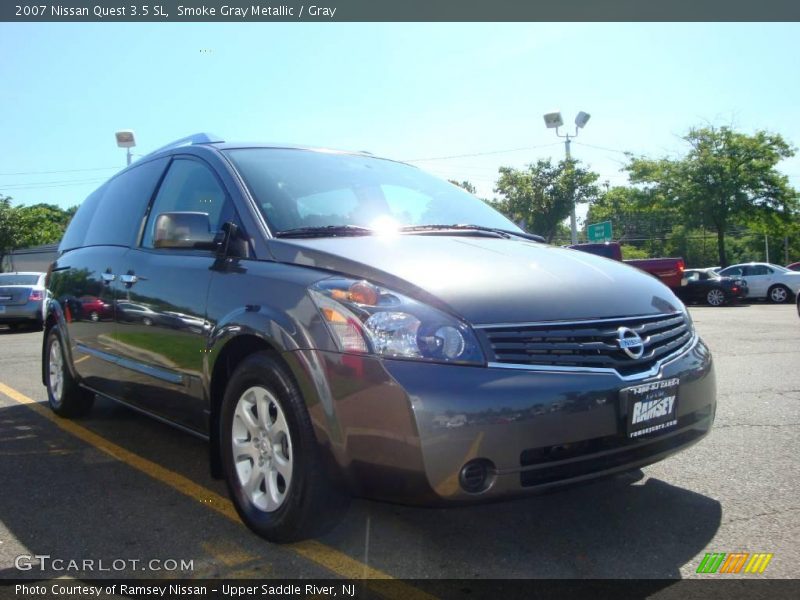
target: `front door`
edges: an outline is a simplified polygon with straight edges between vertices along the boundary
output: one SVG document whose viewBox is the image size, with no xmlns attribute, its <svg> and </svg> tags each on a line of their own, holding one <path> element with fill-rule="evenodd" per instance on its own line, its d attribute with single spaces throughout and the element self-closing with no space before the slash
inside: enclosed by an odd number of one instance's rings
<svg viewBox="0 0 800 600">
<path fill-rule="evenodd" d="M 159 214 L 177 212 L 207 213 L 212 231 L 218 231 L 224 221 L 230 219 L 231 204 L 223 186 L 209 166 L 197 158 L 179 157 L 172 161 L 149 212 L 140 244 L 128 254 L 120 279 L 120 289 L 116 313 L 118 350 L 125 401 L 192 430 L 205 433 L 207 429 L 203 385 L 203 369 L 207 335 L 206 306 L 208 289 L 216 256 L 213 251 L 187 248 L 163 248 L 154 243 L 155 223 Z"/>
</svg>

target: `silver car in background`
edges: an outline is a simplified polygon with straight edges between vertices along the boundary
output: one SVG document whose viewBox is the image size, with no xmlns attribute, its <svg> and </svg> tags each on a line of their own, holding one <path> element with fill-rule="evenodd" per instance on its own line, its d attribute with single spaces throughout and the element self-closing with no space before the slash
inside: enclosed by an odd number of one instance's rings
<svg viewBox="0 0 800 600">
<path fill-rule="evenodd" d="M 0 325 L 6 325 L 13 329 L 19 325 L 26 324 L 41 330 L 43 321 L 43 302 L 47 294 L 44 284 L 46 274 L 38 272 L 14 272 L 10 273 L 0 273 Z"/>
</svg>

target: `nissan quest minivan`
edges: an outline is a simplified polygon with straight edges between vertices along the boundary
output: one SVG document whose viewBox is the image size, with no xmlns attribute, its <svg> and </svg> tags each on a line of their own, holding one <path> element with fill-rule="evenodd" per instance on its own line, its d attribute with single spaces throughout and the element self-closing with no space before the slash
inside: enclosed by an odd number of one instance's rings
<svg viewBox="0 0 800 600">
<path fill-rule="evenodd" d="M 98 393 L 209 441 L 211 471 L 224 479 L 241 518 L 256 534 L 281 543 L 314 535 L 335 521 L 349 494 L 424 505 L 460 504 L 511 497 L 634 469 L 662 459 L 707 435 L 715 415 L 715 382 L 710 351 L 698 337 L 684 305 L 658 280 L 627 265 L 581 252 L 546 245 L 470 194 L 411 166 L 371 155 L 272 145 L 226 143 L 199 133 L 148 155 L 110 179 L 84 201 L 67 230 L 49 274 L 42 375 L 52 410 L 66 418 L 86 414 Z M 83 298 L 107 308 L 90 311 Z"/>
</svg>

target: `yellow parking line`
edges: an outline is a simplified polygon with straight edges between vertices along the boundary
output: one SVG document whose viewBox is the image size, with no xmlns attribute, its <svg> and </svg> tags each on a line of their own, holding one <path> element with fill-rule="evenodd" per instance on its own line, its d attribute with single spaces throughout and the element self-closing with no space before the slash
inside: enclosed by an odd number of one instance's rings
<svg viewBox="0 0 800 600">
<path fill-rule="evenodd" d="M 77 438 L 218 512 L 232 521 L 241 522 L 230 500 L 198 484 L 186 477 L 142 457 L 119 446 L 73 421 L 60 418 L 47 407 L 0 382 L 0 393 L 37 413 Z M 381 571 L 352 558 L 346 554 L 315 540 L 308 541 L 282 546 L 316 563 L 341 577 L 349 579 L 388 579 L 393 581 L 372 588 L 390 600 L 430 600 L 434 597 Z"/>
</svg>

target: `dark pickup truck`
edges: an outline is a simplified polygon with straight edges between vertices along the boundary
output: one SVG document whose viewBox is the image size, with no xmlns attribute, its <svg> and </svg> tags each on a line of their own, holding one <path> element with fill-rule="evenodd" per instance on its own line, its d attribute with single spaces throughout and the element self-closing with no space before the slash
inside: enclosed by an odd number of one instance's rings
<svg viewBox="0 0 800 600">
<path fill-rule="evenodd" d="M 619 242 L 608 242 L 604 243 L 588 243 L 572 245 L 569 248 L 620 261 L 640 269 L 653 275 L 660 279 L 666 285 L 675 291 L 687 283 L 684 277 L 685 264 L 683 258 L 665 258 L 643 259 L 623 260 L 621 248 Z"/>
</svg>

